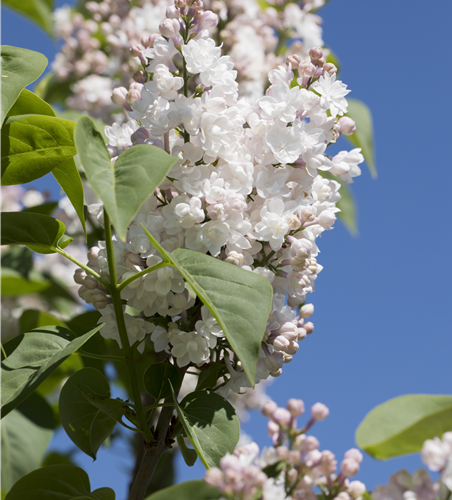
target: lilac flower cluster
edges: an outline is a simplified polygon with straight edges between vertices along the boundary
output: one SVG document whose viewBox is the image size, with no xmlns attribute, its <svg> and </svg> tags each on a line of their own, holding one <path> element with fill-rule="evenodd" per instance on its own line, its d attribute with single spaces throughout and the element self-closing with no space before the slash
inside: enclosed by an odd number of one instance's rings
<svg viewBox="0 0 452 500">
<path fill-rule="evenodd" d="M 114 0 L 90 1 L 82 0 L 77 10 L 66 6 L 55 11 L 56 33 L 64 42 L 53 63 L 53 68 L 57 81 L 70 83 L 71 93 L 65 104 L 70 108 L 86 111 L 111 123 L 117 110 L 110 99 L 113 89 L 119 87 L 127 88 L 129 99 L 133 99 L 134 92 L 132 74 L 140 82 L 142 68 L 141 49 L 150 48 L 159 32 L 159 19 L 163 18 L 166 10 L 172 3 L 168 0 L 138 0 L 132 3 L 124 0 Z M 204 5 L 213 13 L 207 14 L 211 19 L 219 17 L 219 25 L 210 22 L 209 31 L 212 37 L 223 44 L 223 51 L 230 55 L 237 71 L 241 94 L 256 97 L 263 94 L 267 81 L 268 72 L 283 63 L 286 54 L 296 54 L 302 61 L 309 60 L 310 48 L 323 45 L 321 25 L 322 19 L 314 12 L 323 5 L 325 0 L 285 1 L 262 7 L 257 0 L 207 0 Z M 171 30 L 172 21 L 168 19 L 162 29 Z"/>
<path fill-rule="evenodd" d="M 322 177 L 322 172 L 328 172 L 346 183 L 361 173 L 358 164 L 364 160 L 359 149 L 329 157 L 324 151 L 344 131 L 343 116 L 347 109 L 346 85 L 336 79 L 335 68 L 324 63 L 322 49 L 317 47 L 310 50 L 312 70 L 310 78 L 289 63 L 269 72 L 270 85 L 265 96 L 253 100 L 239 97 L 235 71 L 229 56 L 223 56 L 208 32 L 217 16 L 202 9 L 202 2 L 177 0 L 175 6 L 167 9 L 166 18 L 160 25 L 162 35 L 140 52 L 145 71 L 145 83 L 136 83 L 137 98 L 131 106 L 124 95 L 121 102 L 133 120 L 106 128 L 112 161 L 125 149 L 137 143 L 160 146 L 179 158 L 164 182 L 142 207 L 128 230 L 126 243 L 114 237 L 115 256 L 119 279 L 124 280 L 136 273 L 159 263 L 162 259 L 145 234 L 143 224 L 168 252 L 182 247 L 202 252 L 261 275 L 272 284 L 274 291 L 273 305 L 258 361 L 256 382 L 281 374 L 283 364 L 291 361 L 303 339 L 314 330 L 313 324 L 305 321 L 313 314 L 313 306 L 305 303 L 322 268 L 316 259 L 319 252 L 316 241 L 324 231 L 332 229 L 338 210 L 339 182 Z M 132 282 L 122 292 L 123 301 L 141 313 L 140 322 L 135 315 L 130 341 L 143 349 L 146 335 L 150 333 L 156 352 L 166 351 L 179 366 L 212 363 L 212 351 L 217 350 L 216 361 L 224 362 L 223 392 L 239 392 L 250 385 L 237 359 L 229 348 L 223 332 L 205 307 L 195 302 L 196 298 L 176 269 L 164 266 Z M 100 334 L 119 341 L 111 300 L 97 281 L 78 270 L 76 278 L 81 287 L 79 296 L 99 309 L 106 324 Z M 89 265 L 102 275 L 108 275 L 105 245 L 101 242 L 89 252 Z M 102 206 L 94 206 L 89 209 L 102 222 Z"/>
<path fill-rule="evenodd" d="M 259 446 L 255 443 L 238 446 L 232 455 L 227 455 L 221 459 L 219 468 L 210 468 L 206 473 L 204 479 L 208 484 L 221 490 L 227 500 L 273 500 L 296 499 L 313 500 L 317 498 L 314 489 L 320 488 L 326 499 L 347 500 L 360 500 L 367 489 L 361 481 L 350 481 L 349 478 L 357 474 L 363 457 L 357 449 L 347 450 L 337 472 L 337 461 L 333 453 L 327 450 L 319 451 L 319 441 L 313 436 L 305 434 L 315 422 L 327 418 L 329 411 L 325 405 L 317 403 L 311 408 L 311 418 L 302 429 L 297 429 L 297 418 L 303 414 L 305 410 L 303 400 L 290 399 L 285 408 L 279 407 L 272 401 L 268 401 L 262 409 L 262 413 L 269 418 L 268 431 L 273 443 L 272 447 L 264 449 L 259 458 Z"/>
</svg>

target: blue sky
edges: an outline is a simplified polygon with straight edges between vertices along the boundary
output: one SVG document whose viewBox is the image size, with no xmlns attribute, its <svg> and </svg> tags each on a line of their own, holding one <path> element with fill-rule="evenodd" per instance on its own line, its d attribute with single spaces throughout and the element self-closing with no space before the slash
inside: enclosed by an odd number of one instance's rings
<svg viewBox="0 0 452 500">
<path fill-rule="evenodd" d="M 419 0 L 332 0 L 320 13 L 324 20 L 324 40 L 336 53 L 342 64 L 342 79 L 352 91 L 350 96 L 365 101 L 373 111 L 378 179 L 373 181 L 365 168 L 353 187 L 359 210 L 359 236 L 353 239 L 338 222 L 334 231 L 324 233 L 319 243 L 321 254 L 318 260 L 325 268 L 316 282 L 317 288 L 312 298 L 316 311 L 313 319 L 315 332 L 302 342 L 293 362 L 285 366 L 283 374 L 269 389 L 269 395 L 282 405 L 291 397 L 302 398 L 308 406 L 320 400 L 331 408 L 330 417 L 312 429 L 324 449 L 330 449 L 341 459 L 345 451 L 354 445 L 354 432 L 360 421 L 374 406 L 396 396 L 409 393 L 452 394 L 452 343 L 451 308 L 452 258 L 451 214 L 452 162 L 450 157 L 452 100 L 450 95 L 452 34 L 452 1 L 441 0 L 429 5 Z M 30 23 L 2 9 L 3 43 L 25 47 L 45 53 L 51 61 L 56 45 Z M 114 450 L 107 458 L 103 451 L 96 463 L 81 457 L 95 487 L 110 485 L 118 491 L 118 499 L 123 498 L 126 461 L 124 450 Z M 421 465 L 417 454 L 385 462 L 366 457 L 358 477 L 371 488 L 388 480 L 390 474 L 402 468 L 413 471 Z M 269 444 L 263 418 L 254 414 L 251 422 L 243 427 L 262 446 Z M 181 468 L 180 478 L 202 477 L 203 469 L 198 463 L 193 469 Z M 64 446 L 64 439 L 59 437 L 54 446 Z"/>
</svg>

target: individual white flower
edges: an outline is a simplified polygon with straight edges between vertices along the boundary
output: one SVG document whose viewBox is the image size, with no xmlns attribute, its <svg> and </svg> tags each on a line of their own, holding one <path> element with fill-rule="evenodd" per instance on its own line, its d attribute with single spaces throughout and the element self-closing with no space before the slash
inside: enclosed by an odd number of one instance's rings
<svg viewBox="0 0 452 500">
<path fill-rule="evenodd" d="M 197 321 L 195 324 L 195 328 L 198 333 L 202 336 L 207 339 L 210 348 L 212 349 L 216 347 L 217 343 L 217 339 L 224 337 L 224 333 L 216 320 L 211 314 L 206 306 L 202 306 L 201 311 L 202 319 Z"/>
<path fill-rule="evenodd" d="M 124 148 L 128 147 L 132 145 L 131 136 L 139 127 L 138 123 L 134 120 L 130 120 L 120 125 L 117 123 L 115 123 L 111 126 L 105 126 L 105 133 L 109 140 L 109 145 L 115 147 L 120 148 Z"/>
<path fill-rule="evenodd" d="M 146 83 L 143 85 L 151 92 L 160 94 L 160 96 L 168 100 L 172 100 L 176 99 L 178 90 L 182 88 L 183 84 L 183 78 L 179 77 L 175 77 L 171 74 L 166 65 L 162 64 L 157 64 L 154 69 L 153 80 Z"/>
<path fill-rule="evenodd" d="M 357 166 L 364 161 L 364 158 L 359 147 L 349 151 L 342 151 L 333 157 L 330 172 L 336 175 L 344 182 L 349 183 L 353 182 L 352 178 L 361 175 L 361 169 Z"/>
<path fill-rule="evenodd" d="M 164 351 L 169 352 L 169 346 L 168 333 L 165 329 L 160 326 L 157 326 L 151 335 L 151 339 L 153 342 L 155 351 L 158 352 Z"/>
<path fill-rule="evenodd" d="M 350 91 L 342 81 L 336 81 L 336 76 L 334 73 L 331 77 L 327 72 L 317 81 L 311 87 L 321 95 L 320 105 L 325 109 L 329 109 L 332 116 L 342 115 L 347 112 L 347 102 L 345 97 Z"/>
<path fill-rule="evenodd" d="M 154 42 L 153 48 L 148 48 L 143 51 L 144 56 L 153 59 L 149 65 L 146 69 L 150 72 L 154 72 L 155 68 L 160 64 L 167 66 L 169 70 L 174 71 L 177 69 L 172 60 L 173 58 L 178 52 L 174 45 L 173 41 L 170 38 L 168 41 L 163 38 L 157 37 Z"/>
<path fill-rule="evenodd" d="M 269 200 L 260 211 L 261 221 L 254 227 L 259 239 L 268 241 L 272 249 L 276 251 L 280 249 L 283 243 L 289 228 L 284 216 L 284 203 L 280 198 L 276 197 Z"/>
<path fill-rule="evenodd" d="M 259 100 L 259 105 L 263 111 L 263 117 L 266 119 L 277 119 L 282 123 L 286 124 L 295 120 L 296 114 L 302 103 L 302 97 L 300 93 L 300 89 L 297 87 L 290 88 L 288 84 L 282 81 L 273 85 L 267 90 L 267 94 Z"/>
<path fill-rule="evenodd" d="M 192 74 L 197 74 L 201 72 L 207 71 L 214 67 L 221 55 L 221 49 L 215 46 L 215 41 L 210 38 L 206 39 L 190 40 L 187 45 L 182 46 L 182 54 L 183 54 L 188 72 Z"/>
<path fill-rule="evenodd" d="M 176 358 L 176 362 L 179 367 L 185 366 L 191 362 L 195 364 L 200 364 L 207 360 L 210 354 L 208 342 L 204 337 L 195 332 L 189 332 L 179 331 L 177 334 L 171 337 L 170 341 L 173 346 L 170 353 Z"/>
<path fill-rule="evenodd" d="M 143 278 L 143 285 L 145 290 L 149 292 L 155 292 L 161 296 L 166 296 L 171 291 L 175 293 L 181 293 L 184 291 L 185 287 L 184 281 L 182 276 L 178 270 L 170 266 L 166 266 L 146 274 Z M 161 257 L 152 256 L 147 259 L 148 268 L 162 261 Z"/>
<path fill-rule="evenodd" d="M 301 142 L 301 134 L 293 127 L 283 127 L 276 125 L 272 125 L 264 137 L 265 143 L 267 144 L 277 161 L 284 164 L 295 162 L 306 149 L 305 145 Z"/>
</svg>

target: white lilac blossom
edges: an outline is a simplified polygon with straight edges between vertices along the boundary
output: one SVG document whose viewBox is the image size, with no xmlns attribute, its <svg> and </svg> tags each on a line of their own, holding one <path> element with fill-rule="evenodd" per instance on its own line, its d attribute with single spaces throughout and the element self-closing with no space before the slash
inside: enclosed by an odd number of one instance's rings
<svg viewBox="0 0 452 500">
<path fill-rule="evenodd" d="M 313 436 L 306 434 L 310 424 L 298 428 L 296 419 L 304 413 L 304 404 L 302 400 L 290 399 L 285 408 L 278 407 L 273 401 L 267 401 L 262 408 L 262 413 L 269 419 L 268 430 L 274 446 L 260 450 L 256 443 L 239 444 L 232 455 L 227 454 L 220 461 L 219 467 L 212 467 L 205 474 L 204 481 L 209 485 L 218 489 L 230 500 L 250 500 L 256 498 L 264 500 L 283 500 L 297 498 L 308 500 L 317 498 L 315 492 L 319 486 L 324 494 L 329 497 L 344 500 L 362 500 L 366 487 L 362 482 L 348 480 L 358 472 L 363 458 L 359 450 L 353 448 L 347 451 L 339 467 L 335 455 L 329 450 L 319 451 L 319 441 Z M 271 478 L 267 476 L 269 469 L 276 471 Z"/>
<path fill-rule="evenodd" d="M 199 368 L 213 362 L 223 364 L 218 383 L 218 391 L 226 396 L 229 391 L 239 393 L 252 386 L 220 327 L 174 267 L 158 267 L 162 259 L 145 234 L 143 225 L 167 251 L 184 248 L 205 253 L 261 275 L 271 283 L 274 292 L 272 309 L 258 359 L 256 382 L 280 375 L 284 364 L 291 361 L 303 339 L 314 330 L 313 323 L 305 321 L 313 314 L 313 307 L 305 303 L 322 268 L 318 261 L 317 237 L 333 227 L 336 217 L 340 182 L 322 177 L 323 170 L 348 183 L 358 174 L 362 157 L 358 149 L 328 157 L 327 146 L 337 138 L 338 114 L 346 112 L 345 85 L 323 69 L 323 53 L 320 47 L 313 49 L 309 80 L 288 86 L 293 80 L 292 62 L 269 73 L 271 82 L 266 95 L 253 100 L 239 97 L 236 73 L 228 56 L 224 57 L 208 31 L 199 27 L 199 19 L 215 19 L 201 10 L 174 7 L 168 11 L 168 19 L 178 19 L 178 23 L 171 23 L 172 35 L 167 39 L 169 24 L 162 24 L 162 33 L 153 40 L 153 46 L 141 52 L 147 82 L 140 86 L 140 96 L 129 107 L 129 117 L 140 122 L 106 127 L 112 155 L 137 143 L 159 145 L 178 158 L 164 182 L 143 205 L 129 227 L 125 243 L 112 237 L 119 282 L 153 266 L 157 268 L 133 281 L 121 291 L 122 300 L 140 313 L 134 320 L 130 341 L 142 346 L 145 335 L 150 333 L 156 352 L 166 352 L 180 368 L 189 365 Z M 111 309 L 109 293 L 95 279 L 78 271 L 79 295 L 100 310 L 105 327 L 100 334 L 119 339 Z M 105 243 L 100 242 L 97 250 L 89 253 L 90 266 L 102 276 L 108 277 Z M 314 407 L 313 421 L 325 418 L 328 413 L 321 404 Z M 345 462 L 343 474 L 351 475 L 356 464 Z M 293 57 L 300 75 L 305 63 Z M 100 206 L 89 209 L 100 217 Z M 321 98 L 311 90 L 315 85 Z M 183 69 L 176 74 L 176 63 Z"/>
<path fill-rule="evenodd" d="M 174 72 L 172 57 L 176 46 L 182 42 L 178 29 L 179 18 L 170 0 L 136 0 L 132 3 L 121 0 L 107 0 L 99 1 L 81 0 L 78 7 L 70 9 L 67 5 L 54 11 L 55 32 L 64 42 L 52 65 L 57 81 L 72 84 L 73 93 L 65 102 L 71 108 L 87 111 L 111 124 L 114 119 L 115 106 L 103 99 L 107 94 L 92 91 L 103 80 L 105 89 L 123 89 L 125 103 L 133 100 L 133 92 L 126 91 L 133 82 L 146 83 L 143 79 L 143 55 L 152 57 L 154 67 L 163 64 Z M 196 38 L 184 46 L 187 56 L 188 70 L 194 74 L 202 67 L 200 78 L 202 85 L 220 84 L 219 78 L 231 82 L 231 77 L 239 82 L 240 95 L 255 98 L 263 95 L 267 84 L 267 73 L 283 63 L 286 54 L 295 55 L 300 61 L 309 62 L 311 49 L 323 45 L 321 24 L 323 20 L 314 12 L 325 4 L 323 0 L 297 2 L 287 1 L 277 6 L 263 6 L 256 0 L 204 0 L 205 11 L 200 13 L 196 30 Z M 201 54 L 216 58 L 218 47 L 210 46 L 204 34 L 208 29 L 211 39 L 223 42 L 223 54 L 230 56 L 230 60 L 224 56 L 209 67 L 208 59 L 199 60 Z M 155 40 L 162 35 L 170 39 L 167 44 Z M 231 70 L 234 64 L 234 71 L 224 72 L 219 76 L 220 68 Z M 97 93 L 102 99 L 93 99 Z M 166 11 L 169 17 L 163 21 Z"/>
</svg>

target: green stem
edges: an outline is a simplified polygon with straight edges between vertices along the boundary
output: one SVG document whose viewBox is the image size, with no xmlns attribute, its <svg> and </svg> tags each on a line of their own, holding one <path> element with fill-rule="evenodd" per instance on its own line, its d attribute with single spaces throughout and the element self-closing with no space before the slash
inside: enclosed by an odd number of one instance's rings
<svg viewBox="0 0 452 500">
<path fill-rule="evenodd" d="M 122 290 L 132 282 L 141 277 L 151 272 L 159 269 L 166 266 L 170 266 L 171 264 L 169 262 L 163 261 L 161 262 L 143 270 L 139 272 L 128 278 L 121 283 L 117 285 L 117 290 L 120 291 Z"/>
<path fill-rule="evenodd" d="M 117 361 L 125 363 L 126 361 L 125 357 L 119 356 L 107 355 L 103 355 L 91 353 L 81 350 L 78 351 L 78 355 L 79 354 L 84 357 L 106 361 Z"/>
<path fill-rule="evenodd" d="M 162 404 L 155 403 L 157 404 L 150 405 L 144 408 L 145 413 L 146 412 L 152 409 L 155 409 L 160 407 L 173 406 L 174 408 L 174 404 L 172 403 L 160 403 Z"/>
<path fill-rule="evenodd" d="M 2 344 L 1 342 L 0 344 L 2 353 L 3 353 L 5 359 L 9 358 L 8 357 L 6 353 Z"/>
<path fill-rule="evenodd" d="M 145 414 L 142 404 L 135 363 L 133 357 L 133 352 L 129 342 L 124 316 L 121 298 L 117 283 L 117 272 L 115 264 L 110 221 L 110 218 L 104 207 L 104 217 L 105 235 L 107 255 L 111 285 L 110 291 L 113 302 L 118 329 L 127 366 L 132 390 L 132 396 L 135 404 L 139 429 L 143 434 L 146 442 L 150 442 L 154 437 L 147 423 Z"/>
<path fill-rule="evenodd" d="M 102 285 L 108 289 L 110 289 L 111 285 L 110 283 L 103 278 L 96 272 L 84 264 L 79 261 L 74 257 L 65 251 L 57 247 L 56 249 L 55 247 L 56 252 L 63 256 L 84 270 L 89 274 L 90 274 L 98 280 Z"/>
<path fill-rule="evenodd" d="M 259 265 L 262 266 L 268 263 L 271 258 L 274 256 L 276 252 L 275 251 L 271 251 L 262 261 L 260 261 Z"/>
</svg>

